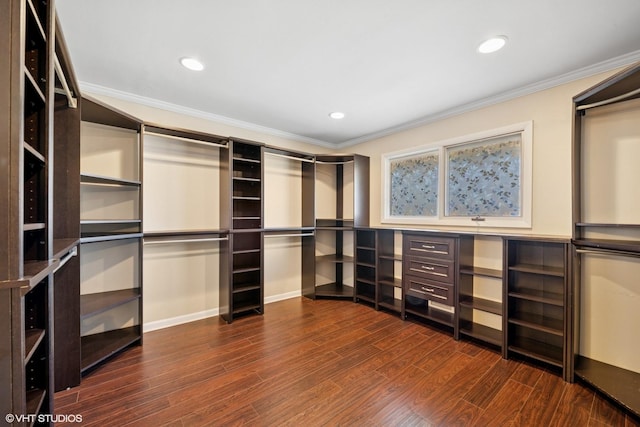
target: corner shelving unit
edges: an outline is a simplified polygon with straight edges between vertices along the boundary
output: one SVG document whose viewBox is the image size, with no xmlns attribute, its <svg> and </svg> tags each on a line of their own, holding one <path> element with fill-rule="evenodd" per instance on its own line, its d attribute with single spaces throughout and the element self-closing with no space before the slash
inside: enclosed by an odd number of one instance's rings
<svg viewBox="0 0 640 427">
<path fill-rule="evenodd" d="M 142 343 L 142 184 L 140 179 L 142 172 L 141 122 L 123 112 L 119 111 L 96 100 L 84 97 L 81 102 L 82 123 L 80 192 L 81 214 L 81 284 L 80 307 L 81 339 L 81 372 L 84 374 L 116 353 L 132 345 Z M 109 265 L 113 268 L 101 268 L 97 270 L 92 267 L 95 262 Z"/>
<path fill-rule="evenodd" d="M 640 336 L 633 326 L 640 322 L 640 289 L 637 278 L 640 273 L 640 211 L 637 194 L 638 171 L 637 160 L 640 150 L 640 130 L 638 126 L 640 115 L 640 64 L 636 63 L 574 97 L 573 160 L 573 220 L 574 226 L 572 246 L 573 272 L 573 348 L 569 355 L 572 371 L 571 379 L 576 378 L 587 383 L 636 417 L 640 417 L 640 365 L 638 357 Z"/>
<path fill-rule="evenodd" d="M 305 295 L 312 298 L 320 297 L 355 299 L 353 280 L 355 276 L 354 228 L 365 227 L 369 225 L 369 157 L 350 153 L 349 155 L 316 155 L 316 280 L 313 295 L 309 292 Z"/>
</svg>

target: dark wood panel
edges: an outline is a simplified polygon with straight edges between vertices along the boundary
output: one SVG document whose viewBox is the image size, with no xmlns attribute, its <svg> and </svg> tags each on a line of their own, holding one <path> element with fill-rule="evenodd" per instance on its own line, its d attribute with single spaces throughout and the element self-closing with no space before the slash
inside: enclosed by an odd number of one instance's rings
<svg viewBox="0 0 640 427">
<path fill-rule="evenodd" d="M 145 345 L 120 354 L 85 377 L 81 386 L 56 394 L 56 411 L 60 414 L 81 414 L 86 425 L 128 424 L 137 425 L 219 425 L 238 424 L 261 425 L 502 425 L 533 426 L 548 425 L 579 426 L 590 425 L 632 426 L 633 419 L 607 400 L 594 404 L 594 391 L 580 384 L 564 383 L 559 376 L 518 361 L 502 359 L 499 353 L 463 340 L 455 341 L 447 333 L 348 301 L 296 298 L 265 305 L 265 315 L 239 318 L 230 325 L 212 318 L 144 334 Z"/>
<path fill-rule="evenodd" d="M 141 340 L 140 327 L 136 326 L 120 329 L 90 335 L 81 337 L 81 368 L 84 373 L 104 360 L 125 348 Z"/>
<path fill-rule="evenodd" d="M 121 290 L 82 295 L 79 297 L 80 313 L 80 318 L 83 319 L 89 316 L 95 315 L 115 307 L 140 298 L 140 289 L 135 288 Z"/>
</svg>

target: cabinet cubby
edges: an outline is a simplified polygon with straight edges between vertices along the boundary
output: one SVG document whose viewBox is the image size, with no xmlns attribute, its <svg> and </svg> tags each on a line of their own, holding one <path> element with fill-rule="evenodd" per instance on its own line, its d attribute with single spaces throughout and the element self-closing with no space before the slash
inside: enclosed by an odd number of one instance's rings
<svg viewBox="0 0 640 427">
<path fill-rule="evenodd" d="M 489 268 L 481 265 L 490 261 L 481 256 L 486 253 L 494 253 L 501 254 L 503 244 L 501 238 L 493 238 L 482 236 L 474 236 L 464 235 L 460 237 L 459 250 L 459 257 L 460 261 L 458 283 L 457 299 L 458 315 L 458 336 L 465 336 L 494 346 L 502 349 L 504 340 L 502 327 L 503 303 L 503 276 L 502 269 L 492 264 Z M 501 267 L 502 263 L 501 255 L 498 259 Z"/>
</svg>

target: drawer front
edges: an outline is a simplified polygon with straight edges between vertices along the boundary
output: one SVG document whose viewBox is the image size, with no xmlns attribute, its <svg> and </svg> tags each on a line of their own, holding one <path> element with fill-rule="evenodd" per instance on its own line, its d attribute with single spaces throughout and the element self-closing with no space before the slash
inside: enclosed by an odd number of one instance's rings
<svg viewBox="0 0 640 427">
<path fill-rule="evenodd" d="M 413 235 L 404 235 L 404 254 L 410 256 L 417 256 L 442 259 L 453 260 L 454 258 L 455 239 L 431 236 Z"/>
<path fill-rule="evenodd" d="M 424 278 L 436 280 L 447 283 L 453 284 L 454 280 L 454 265 L 453 261 L 449 261 L 434 259 L 411 257 L 405 260 L 405 273 L 407 274 L 416 275 Z"/>
<path fill-rule="evenodd" d="M 453 286 L 445 284 L 432 282 L 416 277 L 409 276 L 405 276 L 405 291 L 408 295 L 437 302 L 448 305 L 454 305 L 454 297 Z"/>
</svg>

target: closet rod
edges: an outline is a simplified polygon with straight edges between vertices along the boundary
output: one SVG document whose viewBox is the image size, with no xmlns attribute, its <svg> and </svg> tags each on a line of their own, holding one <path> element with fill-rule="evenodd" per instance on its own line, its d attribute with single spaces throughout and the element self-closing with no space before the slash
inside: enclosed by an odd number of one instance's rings
<svg viewBox="0 0 640 427">
<path fill-rule="evenodd" d="M 584 249 L 576 249 L 576 253 L 581 254 L 589 254 L 609 256 L 624 256 L 640 258 L 640 253 L 629 252 L 616 250 L 606 250 Z"/>
<path fill-rule="evenodd" d="M 575 108 L 579 111 L 585 110 L 596 107 L 613 103 L 620 101 L 633 96 L 640 93 L 640 88 L 634 90 L 624 94 L 611 98 L 590 104 L 582 105 Z"/>
<path fill-rule="evenodd" d="M 265 151 L 265 154 L 284 158 L 303 162 L 314 163 L 314 160 L 307 159 L 293 156 L 286 155 L 268 151 Z"/>
<path fill-rule="evenodd" d="M 54 273 L 61 269 L 70 259 L 78 255 L 77 248 L 77 246 L 74 246 L 65 257 L 62 258 L 58 266 L 54 269 Z"/>
<path fill-rule="evenodd" d="M 67 80 L 57 56 L 58 55 L 54 55 L 54 67 L 56 72 L 63 87 L 61 93 L 66 95 L 68 102 L 69 108 L 77 108 L 77 99 L 73 97 L 73 95 L 69 87 Z"/>
<path fill-rule="evenodd" d="M 144 134 L 154 136 L 181 141 L 183 142 L 187 142 L 200 145 L 219 147 L 223 148 L 227 148 L 227 144 L 222 144 L 210 142 L 207 142 L 199 140 L 183 137 L 165 134 L 149 131 L 144 131 Z"/>
<path fill-rule="evenodd" d="M 305 237 L 314 236 L 314 233 L 298 233 L 294 234 L 265 234 L 264 237 L 267 238 L 286 237 Z"/>
<path fill-rule="evenodd" d="M 171 240 L 173 239 L 163 240 L 149 240 L 151 241 L 144 240 L 144 245 L 153 244 L 163 244 L 180 243 L 203 242 L 228 241 L 228 235 L 227 237 L 215 238 L 207 238 L 185 239 L 177 239 Z"/>
<path fill-rule="evenodd" d="M 352 163 L 354 162 L 354 160 L 340 161 L 330 162 L 332 161 L 326 161 L 316 160 L 316 163 L 331 165 L 336 165 Z"/>
</svg>

